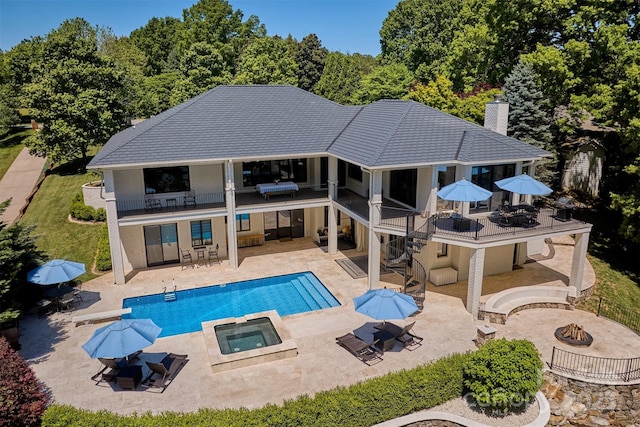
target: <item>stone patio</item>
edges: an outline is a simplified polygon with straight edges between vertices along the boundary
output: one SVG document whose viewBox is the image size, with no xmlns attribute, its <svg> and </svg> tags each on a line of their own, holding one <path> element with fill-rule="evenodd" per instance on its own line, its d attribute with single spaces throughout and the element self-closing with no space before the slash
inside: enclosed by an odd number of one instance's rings
<svg viewBox="0 0 640 427">
<path fill-rule="evenodd" d="M 113 285 L 113 275 L 107 274 L 82 285 L 84 301 L 74 313 L 55 313 L 43 319 L 31 314 L 20 323 L 22 354 L 48 388 L 55 402 L 93 410 L 103 409 L 122 414 L 171 411 L 193 411 L 204 407 L 215 408 L 260 407 L 267 403 L 279 403 L 297 396 L 348 385 L 393 371 L 417 366 L 453 353 L 475 350 L 476 327 L 485 323 L 474 320 L 465 308 L 466 282 L 437 287 L 429 286 L 423 312 L 406 321 L 416 321 L 415 332 L 424 338 L 423 345 L 414 351 L 402 350 L 400 345 L 385 353 L 383 362 L 368 367 L 335 343 L 335 337 L 350 331 L 371 332 L 375 321 L 354 311 L 352 298 L 367 291 L 366 278 L 353 279 L 335 261 L 347 253 L 327 254 L 310 239 L 295 239 L 288 242 L 269 242 L 262 247 L 240 249 L 240 267 L 234 271 L 226 264 L 184 268 L 179 265 L 138 271 L 130 276 L 127 285 Z M 189 354 L 189 362 L 162 394 L 139 386 L 136 391 L 122 391 L 114 384 L 103 382 L 97 385 L 90 378 L 101 368 L 98 361 L 90 359 L 81 347 L 99 325 L 74 326 L 70 319 L 75 315 L 121 308 L 122 298 L 162 292 L 164 286 L 171 287 L 174 280 L 178 290 L 296 272 L 312 270 L 341 303 L 340 307 L 283 317 L 283 321 L 296 343 L 299 353 L 296 357 L 213 374 L 202 332 L 161 338 L 144 350 L 142 360 L 159 361 L 168 352 Z M 514 314 L 505 325 L 495 325 L 498 337 L 531 339 L 539 349 L 545 362 L 550 360 L 552 345 L 563 346 L 552 335 L 556 327 L 572 322 L 584 325 L 595 338 L 591 348 L 574 350 L 597 356 L 620 357 L 640 353 L 640 341 L 637 336 L 611 321 L 580 311 L 533 309 Z M 572 245 L 557 245 L 552 254 L 508 274 L 485 277 L 485 295 L 511 286 L 542 284 L 567 285 Z M 593 271 L 588 264 L 585 270 L 585 281 L 594 279 Z M 395 280 L 385 275 L 382 280 Z"/>
</svg>

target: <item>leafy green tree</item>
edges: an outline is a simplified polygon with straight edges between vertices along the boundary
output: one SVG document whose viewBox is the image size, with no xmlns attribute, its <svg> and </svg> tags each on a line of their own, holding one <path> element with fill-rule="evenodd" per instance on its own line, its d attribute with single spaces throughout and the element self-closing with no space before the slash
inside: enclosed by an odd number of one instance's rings
<svg viewBox="0 0 640 427">
<path fill-rule="evenodd" d="M 144 99 L 148 94 L 143 89 L 144 73 L 147 66 L 147 58 L 144 52 L 137 47 L 128 37 L 116 37 L 110 29 L 101 29 L 99 33 L 99 53 L 105 57 L 113 61 L 115 68 L 120 72 L 123 77 L 123 95 L 122 102 L 128 117 L 139 117 Z"/>
<path fill-rule="evenodd" d="M 353 97 L 360 87 L 361 77 L 360 64 L 358 59 L 353 56 L 343 54 L 339 52 L 333 52 L 328 55 L 322 75 L 314 90 L 315 93 L 340 104 L 349 104 L 353 103 Z"/>
<path fill-rule="evenodd" d="M 220 50 L 209 44 L 202 42 L 197 42 L 190 46 L 181 59 L 180 70 L 182 78 L 176 82 L 171 95 L 171 104 L 176 105 L 182 102 L 219 85 L 228 83 L 231 79 L 231 74 L 227 69 L 227 65 Z"/>
<path fill-rule="evenodd" d="M 145 71 L 145 75 L 150 76 L 158 75 L 162 73 L 177 70 L 177 60 L 175 64 L 170 59 L 176 57 L 177 45 L 177 36 L 181 29 L 182 24 L 180 19 L 172 17 L 158 18 L 154 17 L 148 21 L 146 25 L 133 31 L 130 35 L 131 41 L 141 50 L 146 54 L 147 60 L 147 65 Z"/>
<path fill-rule="evenodd" d="M 295 60 L 298 66 L 298 87 L 308 91 L 312 92 L 320 79 L 324 68 L 328 53 L 328 50 L 322 46 L 316 34 L 309 34 L 300 41 L 295 57 Z"/>
<path fill-rule="evenodd" d="M 537 82 L 539 78 L 531 65 L 519 61 L 507 78 L 503 88 L 504 98 L 509 104 L 509 117 L 508 132 L 510 136 L 535 146 L 556 153 L 551 144 L 553 137 L 551 130 L 552 117 L 549 112 L 549 106 Z M 556 174 L 557 158 L 546 158 L 536 164 L 536 176 L 544 182 L 551 184 Z"/>
<path fill-rule="evenodd" d="M 11 83 L 14 90 L 18 93 L 26 84 L 30 83 L 39 77 L 41 71 L 39 65 L 43 53 L 44 41 L 41 37 L 33 37 L 20 43 L 7 52 L 7 57 L 9 65 Z"/>
<path fill-rule="evenodd" d="M 220 44 L 225 45 L 229 48 L 221 51 L 225 54 L 225 61 L 232 66 L 238 56 L 253 39 L 266 36 L 266 29 L 256 16 L 252 15 L 247 20 L 243 21 L 244 14 L 238 9 L 234 11 L 231 5 L 225 0 L 200 0 L 188 9 L 183 9 L 183 19 L 182 28 L 178 35 L 178 54 L 182 55 L 191 45 L 197 42 L 204 42 L 220 49 Z"/>
<path fill-rule="evenodd" d="M 10 126 L 18 122 L 19 118 L 16 109 L 16 104 L 15 95 L 11 83 L 11 75 L 8 58 L 6 54 L 0 50 L 0 137 L 9 130 Z"/>
<path fill-rule="evenodd" d="M 414 79 L 412 74 L 404 64 L 392 64 L 380 66 L 374 69 L 370 74 L 366 75 L 362 78 L 360 89 L 354 95 L 355 102 L 364 104 L 373 102 L 382 99 L 401 99 L 407 95 Z"/>
<path fill-rule="evenodd" d="M 43 129 L 25 140 L 25 144 L 36 154 L 49 157 L 54 161 L 82 157 L 84 164 L 88 163 L 87 152 L 89 147 L 102 144 L 123 126 L 125 111 L 122 104 L 123 96 L 123 83 L 121 74 L 114 67 L 113 62 L 109 61 L 98 53 L 96 30 L 80 17 L 62 23 L 60 27 L 48 34 L 44 45 L 41 69 L 42 77 L 27 86 L 28 99 L 31 115 L 40 123 L 44 124 Z"/>
<path fill-rule="evenodd" d="M 403 63 L 421 82 L 427 82 L 435 78 L 437 74 L 442 74 L 442 70 L 449 48 L 460 25 L 456 19 L 461 12 L 464 0 L 401 0 L 394 9 L 390 11 L 380 30 L 381 44 L 381 55 L 384 63 Z"/>
<path fill-rule="evenodd" d="M 286 41 L 280 38 L 264 37 L 255 40 L 245 48 L 239 59 L 236 75 L 234 79 L 234 83 L 239 84 L 284 84 L 297 85 L 298 80 L 297 76 L 298 68 Z"/>
<path fill-rule="evenodd" d="M 177 85 L 177 82 L 181 80 L 182 76 L 178 70 L 173 72 L 160 74 L 155 76 L 145 77 L 143 81 L 143 90 L 145 94 L 140 106 L 140 113 L 141 117 L 149 117 L 157 114 L 169 108 L 173 105 L 171 101 L 171 96 L 173 88 Z"/>
</svg>

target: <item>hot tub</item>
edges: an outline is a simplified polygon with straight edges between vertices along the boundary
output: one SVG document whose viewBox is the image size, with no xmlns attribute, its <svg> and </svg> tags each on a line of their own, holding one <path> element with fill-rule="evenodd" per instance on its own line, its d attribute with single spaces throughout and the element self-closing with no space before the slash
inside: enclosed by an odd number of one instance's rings
<svg viewBox="0 0 640 427">
<path fill-rule="evenodd" d="M 269 317 L 261 317 L 256 319 L 252 319 L 245 322 L 237 323 L 231 323 L 213 326 L 214 328 L 219 346 L 222 354 L 228 354 L 252 350 L 273 345 L 281 344 L 282 342 Z"/>
<path fill-rule="evenodd" d="M 297 355 L 297 345 L 275 309 L 267 312 L 250 314 L 239 318 L 229 318 L 206 322 L 202 322 L 202 331 L 208 351 L 213 372 L 219 372 L 293 357 Z"/>
</svg>

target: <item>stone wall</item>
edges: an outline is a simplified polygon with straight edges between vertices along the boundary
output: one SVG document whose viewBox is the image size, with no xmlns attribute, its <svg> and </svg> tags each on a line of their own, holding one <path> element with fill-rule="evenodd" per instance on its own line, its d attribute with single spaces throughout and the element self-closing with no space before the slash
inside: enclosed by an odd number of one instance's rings
<svg viewBox="0 0 640 427">
<path fill-rule="evenodd" d="M 548 426 L 635 426 L 640 427 L 640 383 L 624 385 L 610 385 L 596 384 L 572 379 L 550 372 L 546 372 L 542 391 L 550 402 L 551 415 Z"/>
</svg>

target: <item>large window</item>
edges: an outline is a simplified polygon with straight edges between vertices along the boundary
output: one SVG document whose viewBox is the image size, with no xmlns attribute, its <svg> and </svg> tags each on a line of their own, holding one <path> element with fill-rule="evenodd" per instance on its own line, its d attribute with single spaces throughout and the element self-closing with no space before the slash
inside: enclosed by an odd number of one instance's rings
<svg viewBox="0 0 640 427">
<path fill-rule="evenodd" d="M 287 159 L 285 160 L 248 162 L 243 162 L 243 183 L 244 187 L 250 187 L 262 183 L 268 183 L 277 180 L 299 182 L 307 182 L 307 163 L 306 159 Z"/>
<path fill-rule="evenodd" d="M 391 171 L 390 178 L 390 197 L 402 203 L 404 203 L 414 208 L 416 204 L 417 172 L 417 169 L 409 169 L 403 170 Z"/>
<path fill-rule="evenodd" d="M 236 217 L 236 227 L 237 231 L 251 231 L 250 214 L 246 213 L 247 214 L 237 214 Z"/>
<path fill-rule="evenodd" d="M 145 189 L 145 194 L 180 192 L 189 191 L 190 187 L 189 170 L 188 166 L 180 166 L 176 167 L 147 168 L 143 170 Z"/>
<path fill-rule="evenodd" d="M 210 220 L 202 220 L 200 221 L 191 221 L 190 225 L 191 227 L 191 233 L 192 247 L 198 247 L 213 244 L 212 237 L 212 229 Z"/>
<path fill-rule="evenodd" d="M 350 163 L 348 165 L 348 174 L 349 178 L 353 179 L 359 182 L 362 182 L 363 176 L 362 169 L 357 165 Z"/>
</svg>

